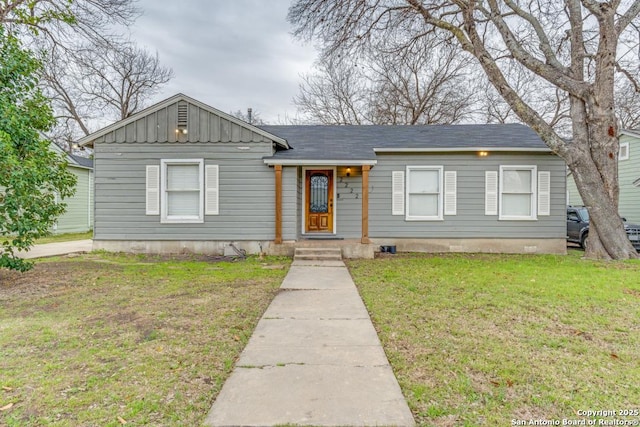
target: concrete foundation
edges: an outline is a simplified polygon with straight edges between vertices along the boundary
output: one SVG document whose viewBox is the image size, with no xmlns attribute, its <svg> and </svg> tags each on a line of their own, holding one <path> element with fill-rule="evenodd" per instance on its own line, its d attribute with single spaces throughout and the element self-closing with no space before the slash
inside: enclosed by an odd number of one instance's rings
<svg viewBox="0 0 640 427">
<path fill-rule="evenodd" d="M 387 239 L 375 238 L 371 240 L 378 252 L 381 245 L 395 245 L 398 252 L 450 253 L 450 252 L 473 253 L 505 253 L 524 254 L 528 253 L 535 254 L 566 254 L 566 239 L 562 238 L 550 239 L 502 239 L 498 238 L 494 239 L 401 239 L 395 238 Z"/>
<path fill-rule="evenodd" d="M 517 253 L 546 254 L 566 254 L 566 240 L 561 238 L 551 239 L 422 239 L 372 238 L 370 244 L 362 244 L 359 239 L 331 240 L 312 240 L 286 241 L 281 244 L 275 244 L 271 241 L 145 241 L 93 240 L 93 250 L 104 250 L 118 252 L 160 254 L 183 254 L 234 255 L 236 249 L 252 254 L 264 253 L 270 255 L 293 257 L 295 248 L 307 248 L 320 247 L 341 248 L 343 258 L 373 258 L 375 253 L 380 251 L 380 246 L 395 246 L 398 252 L 447 253 L 451 252 L 474 253 Z"/>
</svg>

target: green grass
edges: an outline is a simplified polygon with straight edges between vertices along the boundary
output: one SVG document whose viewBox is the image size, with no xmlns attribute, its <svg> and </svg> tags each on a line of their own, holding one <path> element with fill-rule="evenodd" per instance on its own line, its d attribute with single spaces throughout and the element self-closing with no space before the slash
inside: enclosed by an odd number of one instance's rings
<svg viewBox="0 0 640 427">
<path fill-rule="evenodd" d="M 471 255 L 401 255 L 349 262 L 350 270 L 374 322 L 388 357 L 418 424 L 426 426 L 478 426 L 511 425 L 512 420 L 549 419 L 580 419 L 577 410 L 618 410 L 622 408 L 637 408 L 640 397 L 640 262 L 594 262 L 581 259 L 582 251 L 571 251 L 568 256 Z"/>
<path fill-rule="evenodd" d="M 83 233 L 75 233 L 55 234 L 36 240 L 35 244 L 41 244 L 62 242 L 80 240 L 93 239 L 93 231 Z"/>
<path fill-rule="evenodd" d="M 276 258 L 256 259 L 233 262 L 212 262 L 204 257 L 175 260 L 164 258 L 95 253 L 72 259 L 51 259 L 38 262 L 33 271 L 23 274 L 0 270 L 0 408 L 13 404 L 11 408 L 0 411 L 0 426 L 121 426 L 123 419 L 129 425 L 148 425 L 165 426 L 200 425 L 262 314 L 274 296 L 286 272 L 290 260 Z"/>
</svg>

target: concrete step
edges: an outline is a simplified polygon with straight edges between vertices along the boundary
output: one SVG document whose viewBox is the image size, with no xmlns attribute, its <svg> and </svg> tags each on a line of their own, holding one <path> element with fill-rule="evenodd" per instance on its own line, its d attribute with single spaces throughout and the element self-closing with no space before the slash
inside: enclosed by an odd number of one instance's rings
<svg viewBox="0 0 640 427">
<path fill-rule="evenodd" d="M 342 252 L 340 248 L 296 248 L 294 254 L 294 260 L 305 260 L 328 261 L 342 261 Z"/>
</svg>

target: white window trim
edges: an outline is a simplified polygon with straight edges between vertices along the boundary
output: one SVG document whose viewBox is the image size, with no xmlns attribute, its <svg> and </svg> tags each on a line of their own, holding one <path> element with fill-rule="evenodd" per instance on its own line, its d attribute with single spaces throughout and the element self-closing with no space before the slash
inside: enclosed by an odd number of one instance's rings
<svg viewBox="0 0 640 427">
<path fill-rule="evenodd" d="M 161 162 L 161 223 L 204 223 L 204 163 L 203 159 L 163 159 Z M 184 164 L 198 165 L 199 169 L 199 214 L 196 216 L 170 216 L 167 214 L 168 210 L 167 195 L 167 166 L 172 165 L 186 165 Z"/>
<path fill-rule="evenodd" d="M 619 159 L 620 161 L 624 160 L 628 160 L 630 157 L 630 149 L 629 142 L 623 142 L 619 144 Z"/>
<path fill-rule="evenodd" d="M 537 220 L 537 166 L 527 165 L 501 165 L 500 168 L 498 197 L 499 195 L 499 220 Z M 503 215 L 503 209 L 504 204 L 503 199 L 503 191 L 504 187 L 503 178 L 503 172 L 506 170 L 527 170 L 531 171 L 531 204 L 530 208 L 531 214 L 530 216 L 525 216 Z"/>
<path fill-rule="evenodd" d="M 443 178 L 443 166 L 407 166 L 406 169 L 405 203 L 405 213 L 406 211 L 405 220 L 408 221 L 443 221 L 443 203 L 444 199 Z M 438 171 L 438 176 L 439 182 L 438 186 L 439 190 L 438 197 L 438 212 L 437 216 L 414 216 L 409 214 L 410 195 L 409 191 L 411 187 L 410 185 L 411 173 L 412 170 L 433 170 Z"/>
</svg>

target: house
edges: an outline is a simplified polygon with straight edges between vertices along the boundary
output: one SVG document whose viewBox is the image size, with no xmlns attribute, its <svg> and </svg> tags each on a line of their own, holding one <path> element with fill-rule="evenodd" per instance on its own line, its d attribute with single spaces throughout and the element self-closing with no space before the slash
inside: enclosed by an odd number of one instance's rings
<svg viewBox="0 0 640 427">
<path fill-rule="evenodd" d="M 66 155 L 68 171 L 76 176 L 77 181 L 76 186 L 76 191 L 74 195 L 61 201 L 67 205 L 65 213 L 60 216 L 54 226 L 53 231 L 56 234 L 69 233 L 77 233 L 90 231 L 93 227 L 93 160 L 83 157 L 69 154 L 53 143 L 50 145 L 52 150 Z"/>
<path fill-rule="evenodd" d="M 619 178 L 619 214 L 629 222 L 634 223 L 640 223 L 640 130 L 621 130 L 619 136 L 618 176 Z M 574 180 L 570 172 L 567 181 L 567 205 L 582 206 L 583 202 L 579 194 Z"/>
<path fill-rule="evenodd" d="M 338 245 L 346 257 L 370 257 L 382 245 L 395 245 L 398 251 L 550 253 L 566 253 L 566 225 L 565 221 L 566 163 L 553 154 L 530 128 L 520 125 L 396 126 L 253 126 L 180 93 L 138 113 L 81 139 L 79 143 L 94 148 L 95 176 L 94 249 L 136 252 L 181 252 L 222 253 L 229 244 L 251 253 L 292 254 L 295 246 Z"/>
</svg>

